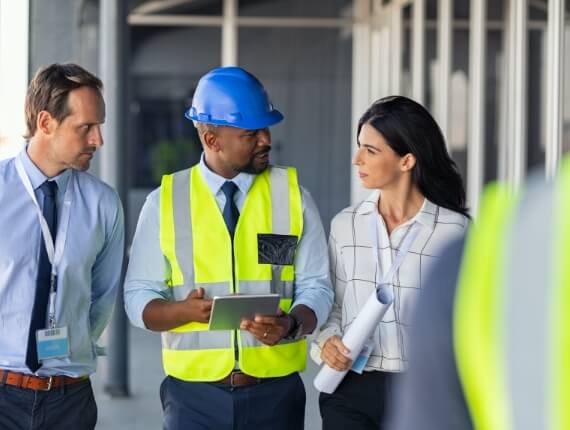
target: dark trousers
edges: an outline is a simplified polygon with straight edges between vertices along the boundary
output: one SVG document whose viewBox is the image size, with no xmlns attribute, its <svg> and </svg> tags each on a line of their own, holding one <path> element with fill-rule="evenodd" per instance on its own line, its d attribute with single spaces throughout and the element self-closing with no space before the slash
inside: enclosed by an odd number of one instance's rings
<svg viewBox="0 0 570 430">
<path fill-rule="evenodd" d="M 89 379 L 78 383 L 56 388 L 45 392 L 19 388 L 7 385 L 0 385 L 0 430 L 94 430 L 97 419 L 97 408 Z"/>
<path fill-rule="evenodd" d="M 204 430 L 208 429 L 223 430 L 302 430 L 304 426 L 305 404 L 305 390 L 301 378 L 297 373 L 284 377 L 272 378 L 255 385 L 232 388 L 226 385 L 213 383 L 187 382 L 168 376 L 162 382 L 160 392 L 164 416 L 164 430 Z"/>
<path fill-rule="evenodd" d="M 341 430 L 345 429 L 354 430 L 379 430 L 387 427 L 386 416 L 386 401 L 392 394 L 392 388 L 394 381 L 399 375 L 380 371 L 365 372 L 361 375 L 350 371 L 333 394 L 320 393 L 319 402 L 320 411 L 323 422 L 323 430 Z"/>
</svg>

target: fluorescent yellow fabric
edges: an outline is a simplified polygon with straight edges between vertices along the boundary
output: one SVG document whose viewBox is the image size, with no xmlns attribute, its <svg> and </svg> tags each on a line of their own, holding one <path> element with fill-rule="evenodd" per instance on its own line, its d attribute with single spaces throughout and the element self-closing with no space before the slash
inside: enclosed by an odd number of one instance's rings
<svg viewBox="0 0 570 430">
<path fill-rule="evenodd" d="M 272 279 L 271 265 L 267 264 L 258 264 L 257 232 L 272 232 L 272 207 L 269 175 L 267 171 L 257 176 L 248 193 L 248 195 L 243 205 L 234 236 L 235 244 L 234 248 L 236 267 L 235 266 L 236 279 L 249 280 L 264 280 L 268 281 Z M 236 292 L 241 292 L 239 284 L 237 285 Z"/>
<path fill-rule="evenodd" d="M 215 282 L 232 282 L 232 250 L 231 239 L 221 213 L 215 199 L 202 176 L 197 166 L 191 169 L 191 195 L 190 193 L 193 244 L 195 283 L 199 284 Z M 228 295 L 233 289 L 232 286 L 228 291 Z"/>
<path fill-rule="evenodd" d="M 307 358 L 307 349 L 306 340 L 304 339 L 296 342 L 276 345 L 271 347 L 266 345 L 255 347 L 244 348 L 240 350 L 240 369 L 246 373 L 260 378 L 285 376 L 295 372 L 299 372 L 305 369 Z"/>
<path fill-rule="evenodd" d="M 292 299 L 290 298 L 286 299 L 281 299 L 279 304 L 280 308 L 283 312 L 288 312 L 291 307 L 292 303 Z"/>
<path fill-rule="evenodd" d="M 170 277 L 167 282 L 170 286 L 175 285 L 181 285 L 183 282 L 183 276 L 178 263 L 175 248 L 175 241 L 174 222 L 172 198 L 172 185 L 173 175 L 166 175 L 162 177 L 161 192 L 161 198 L 160 215 L 161 219 L 160 226 L 160 240 L 161 248 L 169 261 L 171 270 Z"/>
<path fill-rule="evenodd" d="M 557 208 L 556 212 L 558 231 L 558 238 L 554 271 L 558 287 L 552 297 L 551 341 L 553 348 L 550 377 L 553 388 L 551 403 L 552 425 L 552 430 L 570 430 L 570 224 L 567 219 L 570 212 L 570 156 L 567 156 L 563 162 L 557 184 Z"/>
<path fill-rule="evenodd" d="M 509 225 L 513 217 L 513 211 L 517 205 L 517 199 L 504 188 L 494 185 L 489 188 L 484 196 L 480 223 L 471 230 L 467 243 L 455 301 L 454 316 L 454 345 L 458 371 L 475 430 L 512 430 L 510 398 L 506 386 L 504 347 L 505 343 L 503 317 L 505 301 L 513 298 L 504 297 L 505 246 L 511 241 Z M 566 220 L 570 209 L 570 157 L 566 157 L 555 185 L 556 189 L 554 212 L 545 217 L 543 223 L 555 222 L 554 248 L 552 266 L 554 284 L 543 287 L 550 300 L 548 342 L 550 363 L 545 371 L 549 380 L 546 404 L 549 408 L 549 416 L 544 417 L 546 430 L 570 430 L 570 324 L 570 223 Z"/>
<path fill-rule="evenodd" d="M 163 348 L 162 352 L 163 364 L 165 373 L 179 379 L 191 381 L 216 381 L 222 379 L 232 371 L 234 364 L 234 353 L 232 348 L 201 350 L 169 350 Z M 195 375 L 200 377 L 200 379 L 193 379 Z M 188 369 L 188 363 L 191 363 L 191 369 Z"/>
<path fill-rule="evenodd" d="M 297 181 L 297 175 L 294 169 L 288 168 L 289 191 L 290 189 L 289 198 L 289 204 L 292 215 L 290 220 L 291 224 L 290 231 L 293 232 L 303 231 L 303 221 L 300 190 Z M 293 266 L 285 266 L 281 275 L 281 279 L 285 281 L 294 281 L 294 270 Z"/>
<path fill-rule="evenodd" d="M 507 430 L 511 428 L 504 377 L 503 362 L 503 329 L 502 318 L 503 298 L 501 294 L 497 294 L 497 288 L 501 285 L 504 256 L 505 240 L 496 240 L 503 236 L 498 232 L 505 232 L 512 208 L 513 197 L 508 190 L 497 185 L 488 187 L 483 198 L 480 223 L 474 225 L 469 234 L 467 240 L 463 266 L 460 275 L 454 310 L 454 345 L 458 371 L 474 426 L 478 430 Z"/>
<path fill-rule="evenodd" d="M 227 286 L 227 293 L 249 293 L 248 288 L 254 288 L 257 293 L 271 293 L 272 265 L 258 263 L 258 234 L 272 234 L 272 210 L 278 210 L 278 202 L 272 202 L 269 170 L 257 175 L 244 202 L 236 229 L 233 248 L 231 239 L 217 203 L 199 169 L 196 165 L 190 172 L 190 213 L 192 229 L 192 245 L 193 261 L 184 261 L 185 256 L 176 255 L 173 204 L 172 178 L 165 177 L 161 194 L 161 244 L 165 257 L 177 268 L 176 281 L 174 275 L 169 283 L 173 288 L 180 285 L 204 288 L 208 297 L 209 285 Z M 221 379 L 234 368 L 234 335 L 229 336 L 223 348 L 211 346 L 207 324 L 190 323 L 170 331 L 169 336 L 196 336 L 196 332 L 200 331 L 200 337 L 192 337 L 191 345 L 199 344 L 198 348 L 186 349 L 175 346 L 171 348 L 163 347 L 163 360 L 166 373 L 180 379 L 194 381 L 211 381 Z M 239 364 L 241 370 L 251 375 L 261 377 L 282 376 L 304 369 L 306 360 L 306 342 L 302 340 L 293 342 L 284 342 L 272 347 L 251 341 L 251 336 L 238 332 Z M 290 234 L 301 238 L 303 222 L 301 195 L 295 169 L 288 168 Z M 294 265 L 283 267 L 281 280 L 293 282 L 294 278 Z M 292 296 L 281 297 L 280 308 L 286 312 L 291 308 Z M 195 280 L 183 279 L 183 273 L 190 273 L 179 269 L 192 265 Z M 243 336 L 250 336 L 249 343 L 243 341 Z"/>
</svg>

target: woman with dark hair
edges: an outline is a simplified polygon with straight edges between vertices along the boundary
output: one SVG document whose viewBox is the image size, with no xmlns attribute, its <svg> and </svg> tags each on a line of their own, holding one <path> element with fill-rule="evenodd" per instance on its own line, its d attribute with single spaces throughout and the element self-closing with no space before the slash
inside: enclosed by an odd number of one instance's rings
<svg viewBox="0 0 570 430">
<path fill-rule="evenodd" d="M 321 393 L 319 401 L 324 430 L 339 429 L 385 429 L 385 403 L 397 374 L 405 370 L 408 362 L 407 340 L 413 306 L 421 291 L 426 275 L 447 243 L 464 234 L 469 218 L 465 204 L 465 190 L 455 164 L 447 152 L 442 132 L 430 114 L 419 104 L 405 97 L 397 96 L 379 99 L 363 114 L 358 125 L 358 148 L 353 160 L 362 184 L 373 191 L 367 199 L 340 212 L 332 221 L 329 245 L 331 276 L 335 290 L 335 303 L 331 315 L 318 336 L 315 358 L 340 371 L 352 368 L 333 394 Z M 341 340 L 344 333 L 379 284 L 389 285 L 394 291 L 394 302 L 354 363 L 345 355 L 349 352 Z"/>
</svg>

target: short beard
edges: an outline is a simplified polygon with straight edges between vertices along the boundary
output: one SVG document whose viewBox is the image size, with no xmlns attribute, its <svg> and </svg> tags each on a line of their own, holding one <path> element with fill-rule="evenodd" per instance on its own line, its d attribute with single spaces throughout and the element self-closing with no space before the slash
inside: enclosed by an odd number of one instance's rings
<svg viewBox="0 0 570 430">
<path fill-rule="evenodd" d="M 259 174 L 266 170 L 269 165 L 269 162 L 260 167 L 256 167 L 255 163 L 255 159 L 257 155 L 261 155 L 270 152 L 270 148 L 259 152 L 254 155 L 246 165 L 239 167 L 235 167 L 234 170 L 238 173 Z"/>
<path fill-rule="evenodd" d="M 269 164 L 264 165 L 263 167 L 259 167 L 259 168 L 254 165 L 252 161 L 247 164 L 239 168 L 235 168 L 236 173 L 242 173 L 255 174 L 253 175 L 259 174 L 266 170 Z"/>
</svg>

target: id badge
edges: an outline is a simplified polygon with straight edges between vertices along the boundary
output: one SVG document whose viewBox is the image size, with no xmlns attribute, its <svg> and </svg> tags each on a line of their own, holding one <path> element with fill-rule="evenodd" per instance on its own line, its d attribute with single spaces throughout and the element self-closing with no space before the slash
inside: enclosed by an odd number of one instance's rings
<svg viewBox="0 0 570 430">
<path fill-rule="evenodd" d="M 358 357 L 354 360 L 352 365 L 351 370 L 361 375 L 363 371 L 374 348 L 374 343 L 371 338 L 364 346 Z"/>
<path fill-rule="evenodd" d="M 42 361 L 50 359 L 61 358 L 65 358 L 69 357 L 69 346 L 68 331 L 66 326 L 63 327 L 38 330 L 36 331 L 37 349 L 38 361 Z"/>
</svg>

